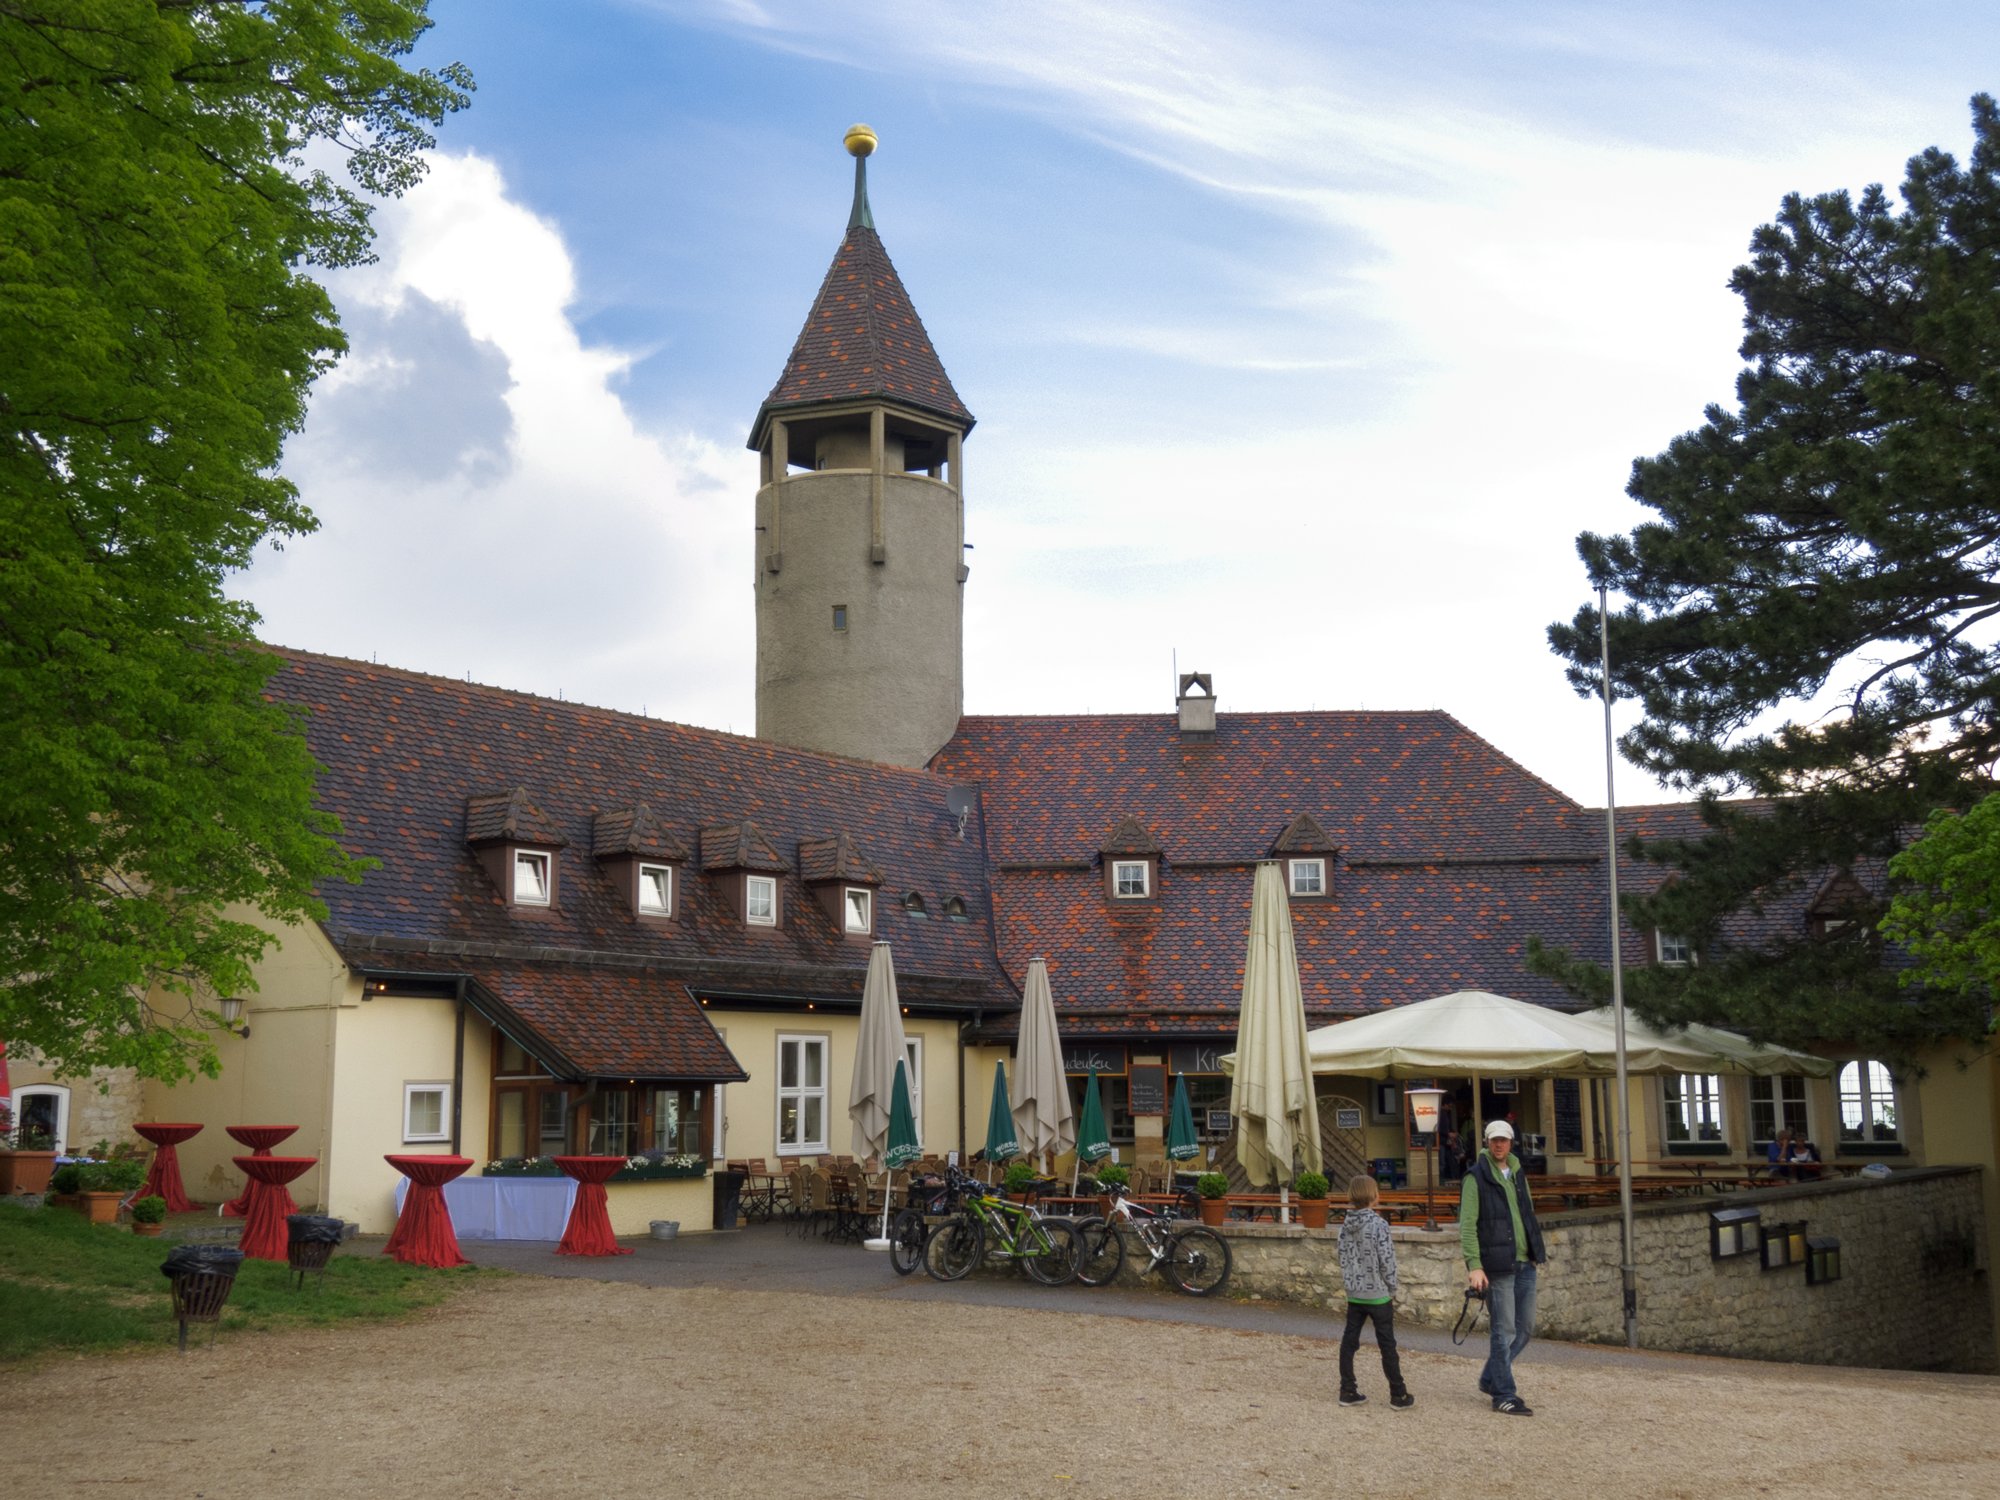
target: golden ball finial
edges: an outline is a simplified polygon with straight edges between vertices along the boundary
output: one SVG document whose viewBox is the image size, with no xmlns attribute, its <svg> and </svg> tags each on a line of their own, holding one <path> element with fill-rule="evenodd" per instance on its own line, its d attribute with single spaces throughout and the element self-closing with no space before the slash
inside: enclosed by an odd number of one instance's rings
<svg viewBox="0 0 2000 1500">
<path fill-rule="evenodd" d="M 844 138 L 844 144 L 849 153 L 858 158 L 865 158 L 873 153 L 878 143 L 878 137 L 872 128 L 862 123 L 857 123 L 849 127 Z"/>
</svg>

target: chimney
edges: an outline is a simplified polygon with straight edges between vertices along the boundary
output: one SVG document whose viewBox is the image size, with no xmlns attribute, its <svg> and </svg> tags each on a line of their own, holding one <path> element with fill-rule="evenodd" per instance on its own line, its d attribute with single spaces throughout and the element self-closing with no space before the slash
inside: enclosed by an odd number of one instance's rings
<svg viewBox="0 0 2000 1500">
<path fill-rule="evenodd" d="M 1180 675 L 1177 697 L 1178 725 L 1181 740 L 1185 743 L 1204 743 L 1214 740 L 1216 724 L 1216 705 L 1211 677 L 1204 673 L 1189 673 Z"/>
</svg>

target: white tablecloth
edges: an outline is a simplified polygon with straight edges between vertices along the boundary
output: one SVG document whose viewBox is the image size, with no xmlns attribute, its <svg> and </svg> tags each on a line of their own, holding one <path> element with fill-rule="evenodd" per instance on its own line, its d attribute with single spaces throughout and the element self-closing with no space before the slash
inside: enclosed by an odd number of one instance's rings
<svg viewBox="0 0 2000 1500">
<path fill-rule="evenodd" d="M 568 1177 L 491 1177 L 464 1175 L 444 1185 L 443 1191 L 457 1237 L 463 1240 L 519 1240 L 556 1242 L 562 1239 L 578 1184 Z M 399 1178 L 393 1194 L 396 1210 L 399 1216 L 410 1182 Z"/>
</svg>

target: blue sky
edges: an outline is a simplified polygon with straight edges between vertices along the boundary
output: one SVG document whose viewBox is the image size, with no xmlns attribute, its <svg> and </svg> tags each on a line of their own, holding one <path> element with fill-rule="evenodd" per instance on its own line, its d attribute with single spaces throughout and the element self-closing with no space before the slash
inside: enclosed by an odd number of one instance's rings
<svg viewBox="0 0 2000 1500">
<path fill-rule="evenodd" d="M 1174 664 L 1213 673 L 1221 708 L 1445 708 L 1571 796 L 1602 801 L 1599 712 L 1569 692 L 1542 632 L 1585 597 L 1575 533 L 1633 525 L 1626 473 L 1730 394 L 1741 311 L 1725 280 L 1784 193 L 1899 181 L 1905 158 L 1928 144 L 1965 149 L 1969 94 L 2000 85 L 2000 10 L 1939 4 L 1361 5 L 756 4 L 746 0 L 439 0 L 419 62 L 463 59 L 480 80 L 473 107 L 447 123 L 429 181 L 380 213 L 379 263 L 333 280 L 354 351 L 322 384 L 285 464 L 323 524 L 239 580 L 273 641 L 746 732 L 752 731 L 751 456 L 742 445 L 843 233 L 852 174 L 839 137 L 857 119 L 882 136 L 870 173 L 876 223 L 977 426 L 967 445 L 967 707 L 970 712 L 1168 711 Z M 1659 795 L 1624 767 L 1621 798 Z"/>
</svg>

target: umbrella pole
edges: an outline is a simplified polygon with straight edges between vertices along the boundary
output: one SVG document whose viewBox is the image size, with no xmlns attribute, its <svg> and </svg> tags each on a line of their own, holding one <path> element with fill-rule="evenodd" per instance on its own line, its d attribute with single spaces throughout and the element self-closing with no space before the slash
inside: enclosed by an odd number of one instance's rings
<svg viewBox="0 0 2000 1500">
<path fill-rule="evenodd" d="M 1617 873 L 1618 844 L 1616 829 L 1612 708 L 1606 585 L 1598 585 L 1605 746 L 1607 863 L 1610 914 L 1610 960 L 1616 1045 L 1617 1129 L 1621 1223 L 1621 1269 L 1624 1321 L 1628 1347 L 1638 1348 L 1629 1086 L 1626 1041 L 1626 1014 L 1623 994 Z"/>
</svg>

